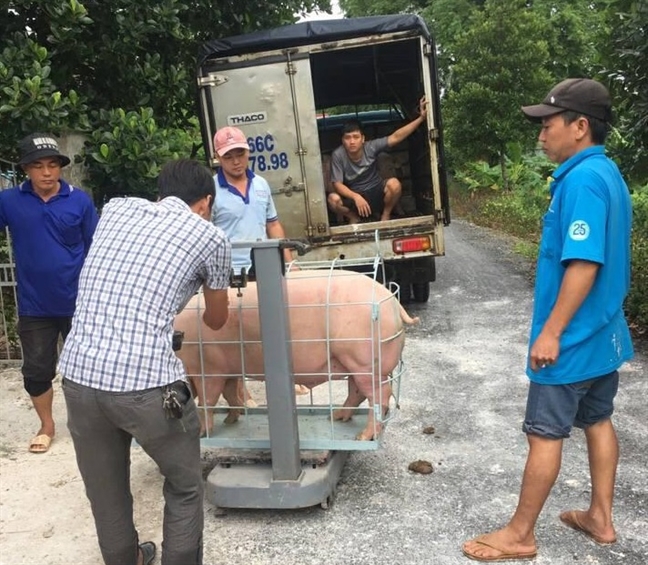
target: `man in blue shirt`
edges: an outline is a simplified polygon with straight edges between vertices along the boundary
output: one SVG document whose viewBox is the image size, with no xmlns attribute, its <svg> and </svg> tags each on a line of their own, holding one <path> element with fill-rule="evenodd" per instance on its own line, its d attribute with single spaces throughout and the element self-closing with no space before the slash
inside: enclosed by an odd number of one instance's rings
<svg viewBox="0 0 648 565">
<path fill-rule="evenodd" d="M 482 561 L 534 558 L 537 552 L 534 530 L 537 519 L 558 475 L 561 463 L 563 439 L 569 437 L 573 426 L 584 429 L 587 441 L 592 488 L 588 510 L 567 510 L 559 518 L 564 524 L 602 545 L 616 543 L 616 533 L 612 520 L 612 508 L 618 456 L 618 444 L 611 417 L 619 379 L 618 368 L 634 354 L 622 305 L 630 287 L 631 201 L 628 189 L 615 163 L 606 156 L 603 146 L 611 119 L 611 100 L 606 87 L 591 79 L 567 79 L 554 87 L 541 104 L 521 108 L 529 119 L 542 124 L 539 140 L 546 155 L 559 165 L 552 176 L 550 206 L 545 216 L 537 266 L 534 306 L 527 371 L 531 381 L 523 430 L 527 434 L 529 449 L 518 506 L 509 523 L 502 529 L 465 543 L 462 549 L 467 557 Z"/>
<path fill-rule="evenodd" d="M 271 193 L 271 189 L 266 180 L 249 169 L 249 146 L 244 133 L 238 128 L 227 126 L 218 130 L 214 137 L 214 148 L 221 166 L 215 177 L 216 189 L 216 202 L 213 208 L 212 222 L 223 230 L 231 241 L 252 241 L 285 238 L 285 232 L 279 220 Z M 250 248 L 232 248 L 232 267 L 237 276 L 244 268 L 248 273 L 252 264 Z M 244 386 L 240 396 L 246 399 L 246 404 L 251 407 L 257 406 Z M 296 394 L 307 394 L 310 390 L 302 385 L 295 385 Z M 283 249 L 285 263 L 293 261 L 290 249 Z"/>
<path fill-rule="evenodd" d="M 9 227 L 15 257 L 18 304 L 18 333 L 22 344 L 24 386 L 30 397 L 41 423 L 39 431 L 30 443 L 29 450 L 34 453 L 43 453 L 47 451 L 55 434 L 55 425 L 52 413 L 53 394 L 52 381 L 56 374 L 59 335 L 66 338 L 74 311 L 80 271 L 91 242 L 98 219 L 92 200 L 84 191 L 70 185 L 60 178 L 61 168 L 70 163 L 70 159 L 60 153 L 56 140 L 49 134 L 34 133 L 26 137 L 19 143 L 20 157 L 19 163 L 29 179 L 20 185 L 0 192 L 0 230 Z"/>
<path fill-rule="evenodd" d="M 227 126 L 218 130 L 214 137 L 214 148 L 220 162 L 220 168 L 215 177 L 216 187 L 216 203 L 213 209 L 213 223 L 222 229 L 231 241 L 251 241 L 271 239 L 283 239 L 286 235 L 279 220 L 272 197 L 270 187 L 265 179 L 253 173 L 249 168 L 249 145 L 243 132 L 238 128 Z M 232 249 L 232 267 L 237 275 L 244 267 L 248 272 L 251 266 L 250 248 Z M 284 249 L 284 260 L 289 262 L 293 259 L 289 249 Z"/>
</svg>

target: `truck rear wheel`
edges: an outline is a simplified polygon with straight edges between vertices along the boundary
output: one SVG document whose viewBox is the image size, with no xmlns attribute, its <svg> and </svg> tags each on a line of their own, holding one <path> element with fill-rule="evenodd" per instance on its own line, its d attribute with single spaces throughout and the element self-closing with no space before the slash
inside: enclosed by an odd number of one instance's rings
<svg viewBox="0 0 648 565">
<path fill-rule="evenodd" d="M 401 304 L 410 304 L 412 297 L 412 291 L 411 284 L 407 283 L 402 283 L 401 281 L 400 285 L 400 289 L 399 300 Z"/>
<path fill-rule="evenodd" d="M 428 301 L 430 293 L 430 285 L 429 281 L 424 283 L 412 283 L 412 289 L 413 297 L 415 302 L 423 303 Z"/>
</svg>

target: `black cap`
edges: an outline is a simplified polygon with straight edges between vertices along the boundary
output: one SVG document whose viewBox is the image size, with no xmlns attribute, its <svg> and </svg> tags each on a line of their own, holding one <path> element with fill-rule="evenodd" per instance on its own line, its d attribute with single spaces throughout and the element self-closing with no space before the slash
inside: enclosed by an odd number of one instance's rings
<svg viewBox="0 0 648 565">
<path fill-rule="evenodd" d="M 541 104 L 521 107 L 523 112 L 530 121 L 541 122 L 543 118 L 565 111 L 572 111 L 610 123 L 612 119 L 611 97 L 605 86 L 591 79 L 575 78 L 564 80 L 552 88 Z"/>
<path fill-rule="evenodd" d="M 40 159 L 51 157 L 55 157 L 59 159 L 63 167 L 70 163 L 70 159 L 66 156 L 60 153 L 58 143 L 51 134 L 39 133 L 34 133 L 22 139 L 19 143 L 20 156 L 19 165 L 25 165 Z"/>
</svg>

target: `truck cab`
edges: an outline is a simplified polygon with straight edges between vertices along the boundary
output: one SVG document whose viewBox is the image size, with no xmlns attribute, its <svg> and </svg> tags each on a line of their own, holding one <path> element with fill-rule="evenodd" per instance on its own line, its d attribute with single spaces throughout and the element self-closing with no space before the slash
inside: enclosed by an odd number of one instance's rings
<svg viewBox="0 0 648 565">
<path fill-rule="evenodd" d="M 250 150 L 250 168 L 269 182 L 280 220 L 288 238 L 302 241 L 308 249 L 307 261 L 371 258 L 380 255 L 385 265 L 386 278 L 401 285 L 401 300 L 428 301 L 429 283 L 435 279 L 435 257 L 445 254 L 443 230 L 450 222 L 434 41 L 419 16 L 398 15 L 307 22 L 207 42 L 202 49 L 198 66 L 199 112 L 204 148 L 211 167 L 219 167 L 212 143 L 215 130 L 226 125 L 239 127 L 247 137 Z M 375 218 L 349 225 L 327 208 L 327 195 L 334 189 L 330 181 L 330 155 L 341 143 L 343 123 L 354 118 L 361 122 L 367 140 L 387 136 L 416 117 L 421 96 L 428 98 L 427 119 L 406 140 L 382 154 L 378 162 L 382 178 L 398 177 L 403 192 L 391 220 L 380 221 Z"/>
</svg>

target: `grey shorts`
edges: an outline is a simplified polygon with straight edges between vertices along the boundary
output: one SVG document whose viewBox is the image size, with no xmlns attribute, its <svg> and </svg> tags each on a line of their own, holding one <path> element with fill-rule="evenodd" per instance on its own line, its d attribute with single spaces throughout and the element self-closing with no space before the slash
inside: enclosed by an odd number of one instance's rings
<svg viewBox="0 0 648 565">
<path fill-rule="evenodd" d="M 618 371 L 613 372 L 597 378 L 575 383 L 559 385 L 544 385 L 531 382 L 528 394 L 525 420 L 522 428 L 525 433 L 553 439 L 569 438 L 572 427 L 585 428 L 611 417 L 614 409 L 613 402 L 618 389 L 619 378 Z"/>
</svg>

